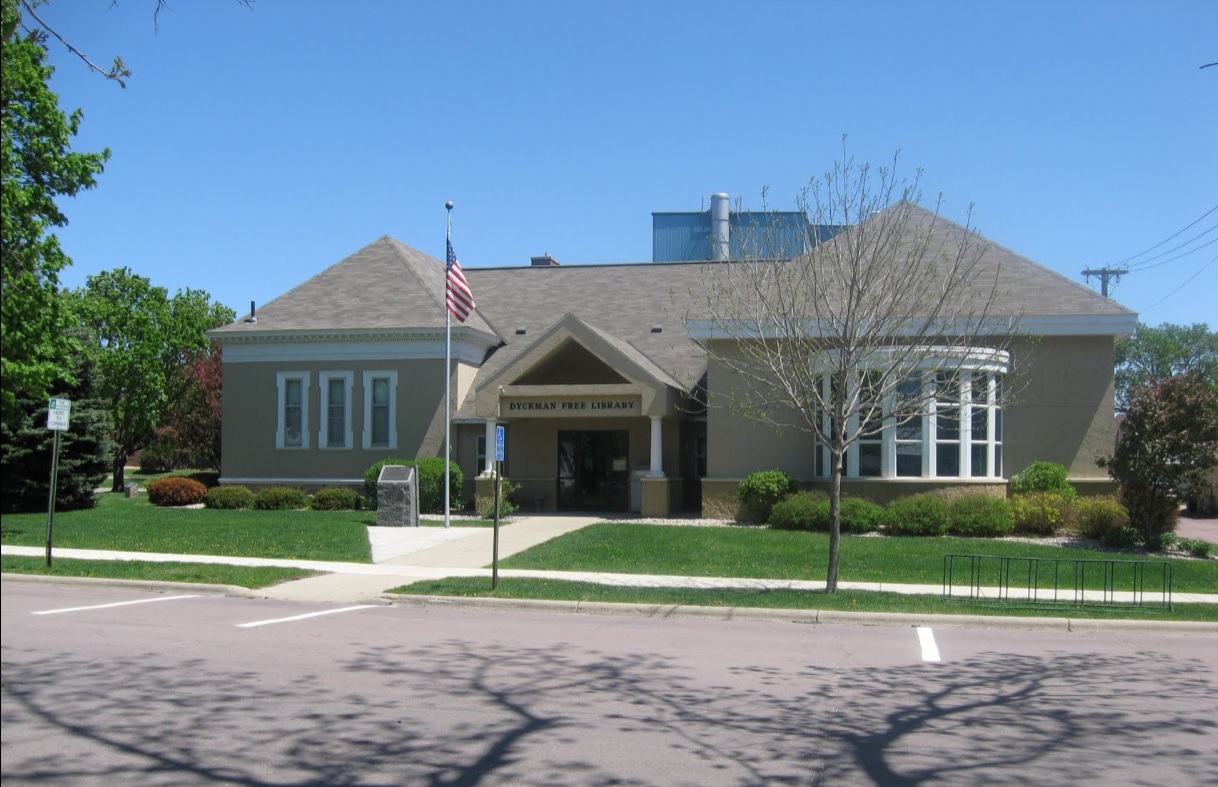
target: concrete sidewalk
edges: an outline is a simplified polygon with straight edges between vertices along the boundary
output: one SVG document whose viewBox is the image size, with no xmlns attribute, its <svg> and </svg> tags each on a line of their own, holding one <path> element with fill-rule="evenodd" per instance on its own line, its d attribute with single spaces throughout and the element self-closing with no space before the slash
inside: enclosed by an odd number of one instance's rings
<svg viewBox="0 0 1218 787">
<path fill-rule="evenodd" d="M 54 554 L 62 558 L 182 562 L 302 568 L 326 573 L 320 575 L 254 591 L 250 594 L 271 598 L 342 603 L 364 603 L 382 601 L 385 590 L 423 580 L 462 576 L 491 578 L 493 528 L 369 528 L 369 536 L 375 562 L 371 564 L 317 561 L 70 549 L 55 549 Z M 823 581 L 678 576 L 500 569 L 501 578 L 536 578 L 586 582 L 613 586 L 817 590 L 825 588 Z M 500 559 L 601 520 L 596 517 L 534 516 L 500 527 Z M 941 595 L 942 584 L 919 585 L 887 583 L 841 582 L 838 587 L 844 590 L 866 590 L 918 595 Z M 1173 603 L 1218 603 L 1218 594 L 1173 593 Z M 6 555 L 43 556 L 44 548 L 3 546 L 1 552 Z M 996 589 L 982 588 L 984 597 L 997 597 Z M 1099 600 L 1098 591 L 1087 591 L 1086 600 Z M 1158 597 L 1148 593 L 1142 595 L 1145 602 L 1154 603 Z M 1123 594 L 1116 594 L 1116 600 L 1132 601 Z"/>
</svg>

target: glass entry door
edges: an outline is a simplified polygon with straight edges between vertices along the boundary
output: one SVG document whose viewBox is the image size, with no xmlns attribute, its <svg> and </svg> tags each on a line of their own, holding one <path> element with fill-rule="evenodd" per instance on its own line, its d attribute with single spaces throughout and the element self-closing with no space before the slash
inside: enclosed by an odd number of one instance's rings
<svg viewBox="0 0 1218 787">
<path fill-rule="evenodd" d="M 626 511 L 629 503 L 628 430 L 599 430 L 595 431 L 558 431 L 558 475 L 557 508 L 561 511 Z"/>
</svg>

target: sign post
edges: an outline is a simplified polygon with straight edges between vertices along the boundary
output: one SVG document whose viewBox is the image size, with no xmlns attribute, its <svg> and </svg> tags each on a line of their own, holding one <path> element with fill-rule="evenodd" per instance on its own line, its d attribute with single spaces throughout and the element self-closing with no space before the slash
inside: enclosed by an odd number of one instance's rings
<svg viewBox="0 0 1218 787">
<path fill-rule="evenodd" d="M 501 482 L 501 469 L 504 458 L 505 440 L 505 429 L 503 425 L 497 425 L 495 439 L 494 513 L 493 530 L 492 590 L 496 590 L 498 583 L 499 526 L 500 516 L 500 500 L 502 491 Z"/>
<path fill-rule="evenodd" d="M 57 488 L 57 469 L 60 444 L 60 433 L 68 429 L 70 417 L 71 401 L 66 399 L 53 398 L 49 400 L 47 428 L 54 432 L 53 441 L 53 451 L 49 494 L 47 538 L 45 555 L 47 568 L 52 568 L 53 523 Z"/>
</svg>

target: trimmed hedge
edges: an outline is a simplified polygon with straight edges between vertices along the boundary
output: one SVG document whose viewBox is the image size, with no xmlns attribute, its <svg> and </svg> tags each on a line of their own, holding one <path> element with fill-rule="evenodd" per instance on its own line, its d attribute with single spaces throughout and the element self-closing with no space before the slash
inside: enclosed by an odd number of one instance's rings
<svg viewBox="0 0 1218 787">
<path fill-rule="evenodd" d="M 206 508 L 230 510 L 248 509 L 253 507 L 255 496 L 246 486 L 235 485 L 237 486 L 222 486 L 213 488 L 208 491 L 203 501 Z"/>
<path fill-rule="evenodd" d="M 775 529 L 829 532 L 831 525 L 831 508 L 829 496 L 822 491 L 798 493 L 778 503 L 773 507 L 769 520 L 770 526 Z M 882 506 L 865 499 L 844 496 L 841 500 L 841 533 L 862 533 L 873 532 L 883 527 L 887 520 L 887 513 Z"/>
<path fill-rule="evenodd" d="M 419 505 L 421 513 L 444 513 L 444 470 L 445 460 L 437 457 L 429 457 L 416 460 L 406 459 L 386 459 L 373 464 L 366 472 L 364 478 L 364 496 L 367 507 L 373 510 L 377 509 L 376 489 L 377 479 L 382 468 L 386 464 L 416 467 L 419 485 Z M 454 508 L 461 508 L 459 502 L 464 480 L 460 467 L 454 462 L 449 462 L 450 506 Z"/>
<path fill-rule="evenodd" d="M 761 522 L 768 521 L 773 506 L 796 492 L 796 485 L 791 476 L 782 470 L 755 471 L 738 484 L 737 491 L 738 498 L 752 517 Z"/>
<path fill-rule="evenodd" d="M 1072 503 L 1068 498 L 1057 492 L 1042 491 L 1018 495 L 1011 498 L 1011 506 L 1014 517 L 1014 528 L 1017 533 L 1036 536 L 1053 536 L 1070 526 L 1072 521 Z"/>
<path fill-rule="evenodd" d="M 149 500 L 153 505 L 161 507 L 175 507 L 193 505 L 203 502 L 208 490 L 206 486 L 198 481 L 184 476 L 168 476 L 149 483 L 147 487 L 147 492 Z"/>
<path fill-rule="evenodd" d="M 337 487 L 323 488 L 313 495 L 309 502 L 309 507 L 313 510 L 333 511 L 338 510 L 358 510 L 360 506 L 360 497 L 355 491 L 349 488 Z"/>
<path fill-rule="evenodd" d="M 1056 492 L 1071 502 L 1077 498 L 1077 491 L 1068 481 L 1068 471 L 1065 466 L 1047 461 L 1035 461 L 1011 478 L 1010 488 L 1013 495 L 1035 492 Z"/>
<path fill-rule="evenodd" d="M 952 535 L 967 537 L 998 537 L 1008 535 L 1014 528 L 1014 516 L 1010 505 L 1005 499 L 992 497 L 987 495 L 972 494 L 960 497 L 950 503 L 948 531 Z"/>
<path fill-rule="evenodd" d="M 947 530 L 950 519 L 950 510 L 948 504 L 943 498 L 930 494 L 921 494 L 899 498 L 890 502 L 887 507 L 888 521 L 885 531 L 891 535 L 914 536 L 942 536 Z"/>
<path fill-rule="evenodd" d="M 816 491 L 814 492 L 800 492 L 774 505 L 771 510 L 768 522 L 772 529 L 827 532 L 829 528 L 829 518 L 830 502 L 828 497 L 824 492 Z"/>
<path fill-rule="evenodd" d="M 841 498 L 841 532 L 848 533 L 863 533 L 874 532 L 885 526 L 888 520 L 888 513 L 883 506 L 862 498 L 845 497 Z"/>
<path fill-rule="evenodd" d="M 253 505 L 256 510 L 293 510 L 306 509 L 308 505 L 308 496 L 299 488 L 278 486 L 263 488 L 256 493 Z"/>
<path fill-rule="evenodd" d="M 1129 516 L 1123 505 L 1114 497 L 1089 497 L 1080 499 L 1074 504 L 1074 526 L 1080 535 L 1091 538 L 1102 539 L 1114 528 L 1129 527 Z"/>
</svg>

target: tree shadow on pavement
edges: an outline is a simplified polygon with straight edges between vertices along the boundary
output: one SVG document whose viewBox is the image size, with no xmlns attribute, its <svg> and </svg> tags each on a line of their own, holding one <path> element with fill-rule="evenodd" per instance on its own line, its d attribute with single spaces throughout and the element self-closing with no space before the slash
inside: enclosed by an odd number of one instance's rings
<svg viewBox="0 0 1218 787">
<path fill-rule="evenodd" d="M 1031 657 L 988 653 L 950 664 L 785 669 L 736 665 L 695 675 L 683 661 L 620 649 L 611 653 L 560 647 L 510 648 L 473 638 L 412 647 L 364 646 L 336 665 L 285 653 L 275 674 L 197 659 L 143 655 L 91 660 L 65 654 L 48 659 L 8 644 L 3 648 L 3 779 L 6 784 L 172 784 L 221 783 L 247 785 L 482 784 L 875 784 L 880 785 L 1121 783 L 1126 785 L 1218 782 L 1214 687 L 1204 665 L 1165 652 L 1118 656 L 1051 653 Z"/>
</svg>

